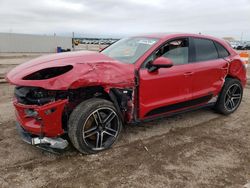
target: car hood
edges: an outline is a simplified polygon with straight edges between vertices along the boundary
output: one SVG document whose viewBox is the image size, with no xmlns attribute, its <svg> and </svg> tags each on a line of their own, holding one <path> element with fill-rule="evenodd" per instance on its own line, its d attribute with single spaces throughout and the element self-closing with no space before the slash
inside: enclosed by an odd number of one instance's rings
<svg viewBox="0 0 250 188">
<path fill-rule="evenodd" d="M 122 63 L 104 55 L 98 52 L 82 51 L 79 52 L 69 52 L 65 53 L 42 56 L 20 65 L 11 70 L 6 76 L 6 80 L 12 84 L 20 86 L 26 86 L 41 87 L 45 89 L 54 90 L 60 90 L 75 89 L 80 87 L 95 86 L 102 86 L 106 89 L 113 87 L 123 88 L 126 87 L 134 87 L 134 65 L 130 64 Z M 37 80 L 23 79 L 33 73 L 46 69 L 57 67 L 62 67 L 65 66 L 69 66 L 74 67 L 66 73 L 50 78 Z"/>
</svg>

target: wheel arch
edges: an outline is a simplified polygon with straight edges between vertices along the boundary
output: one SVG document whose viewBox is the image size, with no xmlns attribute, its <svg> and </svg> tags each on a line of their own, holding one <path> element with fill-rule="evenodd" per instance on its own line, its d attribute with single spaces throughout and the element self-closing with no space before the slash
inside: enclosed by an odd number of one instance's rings
<svg viewBox="0 0 250 188">
<path fill-rule="evenodd" d="M 77 105 L 86 100 L 93 98 L 98 98 L 107 100 L 113 103 L 122 121 L 124 124 L 127 120 L 127 114 L 132 115 L 133 111 L 128 105 L 132 103 L 133 95 L 133 89 L 129 88 L 106 88 L 102 86 L 90 86 L 88 87 L 83 87 L 76 89 L 68 91 L 70 92 L 74 92 L 75 94 L 74 98 L 71 100 L 69 100 L 69 105 L 66 106 L 64 110 L 64 114 L 62 118 L 63 126 L 64 129 L 67 129 L 67 122 L 71 113 Z"/>
<path fill-rule="evenodd" d="M 236 77 L 229 74 L 224 78 L 227 79 L 236 79 L 240 81 L 240 79 Z"/>
</svg>

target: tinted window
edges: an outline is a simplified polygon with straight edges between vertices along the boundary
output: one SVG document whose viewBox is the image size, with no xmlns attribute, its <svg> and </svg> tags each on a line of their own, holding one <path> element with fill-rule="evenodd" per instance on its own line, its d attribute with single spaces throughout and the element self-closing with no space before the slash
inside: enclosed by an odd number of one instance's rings
<svg viewBox="0 0 250 188">
<path fill-rule="evenodd" d="M 222 58 L 229 56 L 229 52 L 220 44 L 216 42 L 214 42 L 216 47 L 218 51 L 219 57 Z"/>
<path fill-rule="evenodd" d="M 196 56 L 196 61 L 204 61 L 216 59 L 218 58 L 218 55 L 217 50 L 213 42 L 213 41 L 205 39 L 196 39 L 195 37 L 194 41 Z"/>
</svg>

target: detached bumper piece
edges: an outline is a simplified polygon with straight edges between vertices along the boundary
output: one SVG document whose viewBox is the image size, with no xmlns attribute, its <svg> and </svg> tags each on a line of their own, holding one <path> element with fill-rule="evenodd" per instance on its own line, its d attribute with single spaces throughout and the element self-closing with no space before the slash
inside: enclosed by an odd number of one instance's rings
<svg viewBox="0 0 250 188">
<path fill-rule="evenodd" d="M 36 138 L 32 138 L 31 143 L 33 145 L 41 145 L 46 144 L 44 145 L 49 145 L 49 147 L 56 149 L 61 149 L 61 150 L 65 149 L 68 145 L 68 144 L 67 140 L 65 140 L 59 137 L 60 138 L 54 138 L 42 137 L 44 138 L 34 137 Z"/>
<path fill-rule="evenodd" d="M 17 121 L 16 125 L 17 129 L 23 140 L 25 142 L 32 145 L 44 150 L 57 154 L 60 154 L 63 150 L 67 148 L 69 144 L 67 140 L 64 139 L 59 137 L 57 138 L 51 138 L 45 137 L 41 138 L 33 135 L 25 131 Z"/>
</svg>

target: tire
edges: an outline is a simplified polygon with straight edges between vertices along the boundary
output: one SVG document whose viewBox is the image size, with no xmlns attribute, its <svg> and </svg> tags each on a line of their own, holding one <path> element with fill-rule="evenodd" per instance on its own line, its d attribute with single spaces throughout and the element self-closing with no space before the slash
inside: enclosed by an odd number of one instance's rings
<svg viewBox="0 0 250 188">
<path fill-rule="evenodd" d="M 70 116 L 68 126 L 68 135 L 74 147 L 79 151 L 84 154 L 93 154 L 107 149 L 111 147 L 118 138 L 122 129 L 122 122 L 115 107 L 112 102 L 103 99 L 93 98 L 82 102 L 74 109 Z"/>
<path fill-rule="evenodd" d="M 242 99 L 243 93 L 243 88 L 241 83 L 239 80 L 230 78 L 227 78 L 225 82 L 223 87 L 216 104 L 215 106 L 215 110 L 220 113 L 226 115 L 228 115 L 236 111 L 240 104 Z"/>
</svg>

